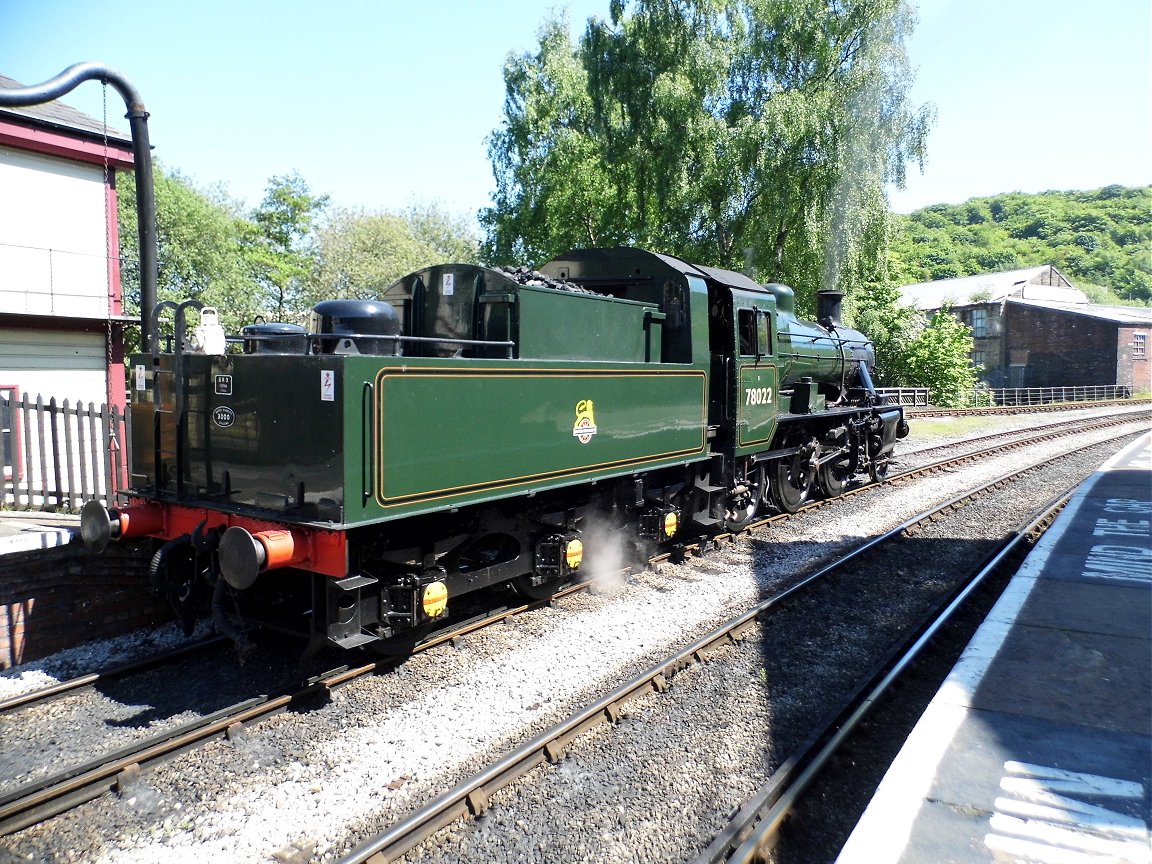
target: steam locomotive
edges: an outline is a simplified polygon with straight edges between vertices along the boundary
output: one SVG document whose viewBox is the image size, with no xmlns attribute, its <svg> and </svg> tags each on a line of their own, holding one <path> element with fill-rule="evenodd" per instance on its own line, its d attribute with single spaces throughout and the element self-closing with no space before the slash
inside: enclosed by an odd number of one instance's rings
<svg viewBox="0 0 1152 864">
<path fill-rule="evenodd" d="M 124 505 L 112 510 L 90 501 L 82 515 L 82 539 L 97 553 L 113 540 L 155 538 L 150 577 L 172 599 L 187 628 L 205 614 L 244 647 L 244 624 L 257 621 L 298 631 L 318 647 L 390 649 L 441 621 L 468 592 L 507 582 L 529 598 L 542 598 L 587 572 L 597 553 L 593 521 L 640 549 L 674 548 L 744 524 L 768 505 L 793 513 L 815 494 L 833 498 L 856 476 L 886 474 L 896 441 L 909 431 L 901 406 L 884 404 L 871 383 L 874 352 L 867 337 L 840 324 L 840 294 L 822 292 L 817 323 L 797 319 L 792 289 L 632 247 L 570 251 L 533 271 L 445 263 L 408 275 L 371 301 L 331 300 L 316 305 L 311 329 L 285 324 L 253 323 L 226 344 L 203 309 L 200 328 L 190 337 L 184 316 L 199 303 L 157 304 L 154 325 L 165 312 L 176 320 L 170 346 L 131 359 L 130 492 Z"/>
</svg>

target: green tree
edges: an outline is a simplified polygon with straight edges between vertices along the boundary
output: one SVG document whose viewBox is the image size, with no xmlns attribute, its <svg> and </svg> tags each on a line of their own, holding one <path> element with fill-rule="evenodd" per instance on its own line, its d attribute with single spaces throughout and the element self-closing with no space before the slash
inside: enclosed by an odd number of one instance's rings
<svg viewBox="0 0 1152 864">
<path fill-rule="evenodd" d="M 978 370 L 969 360 L 973 345 L 971 329 L 961 321 L 945 306 L 934 314 L 919 330 L 907 345 L 902 358 L 904 365 L 902 372 L 905 386 L 929 387 L 932 403 L 943 406 L 954 406 L 962 404 L 962 400 L 975 384 Z"/>
<path fill-rule="evenodd" d="M 590 19 L 578 44 L 573 47 L 565 20 L 551 20 L 541 29 L 538 50 L 507 60 L 504 123 L 489 139 L 497 189 L 492 207 L 482 212 L 486 256 L 493 261 L 539 261 L 575 246 L 625 244 L 644 246 L 703 263 L 747 270 L 758 278 L 791 283 L 804 305 L 819 286 L 850 289 L 886 250 L 865 242 L 883 239 L 887 207 L 882 188 L 887 181 L 902 182 L 907 161 L 921 159 L 930 111 L 908 107 L 906 94 L 911 79 L 902 45 L 915 19 L 904 0 L 780 0 L 771 4 L 750 0 L 612 0 L 609 20 Z"/>
<path fill-rule="evenodd" d="M 914 281 L 1054 264 L 1079 286 L 1096 283 L 1109 289 L 1094 295 L 1120 302 L 1147 304 L 1152 300 L 1152 187 L 1111 186 L 1101 190 L 1050 192 L 1034 195 L 1015 193 L 972 199 L 961 205 L 937 204 L 905 216 L 892 217 L 899 228 L 892 242 L 910 266 Z M 987 211 L 992 220 L 974 221 L 975 217 Z"/>
<path fill-rule="evenodd" d="M 247 323 L 259 307 L 258 288 L 251 276 L 243 243 L 248 227 L 238 205 L 221 190 L 204 191 L 179 173 L 166 171 L 158 161 L 153 163 L 157 218 L 158 273 L 157 299 L 178 302 L 193 299 L 218 308 L 228 330 Z M 140 313 L 139 257 L 134 174 L 118 174 L 118 216 L 126 313 L 134 316 Z"/>
<path fill-rule="evenodd" d="M 263 293 L 262 306 L 277 320 L 287 320 L 306 312 L 309 280 L 317 265 L 315 231 L 318 217 L 327 205 L 329 196 L 316 196 L 311 193 L 307 184 L 298 174 L 270 179 L 262 204 L 254 212 L 243 243 L 253 276 Z"/>
<path fill-rule="evenodd" d="M 478 257 L 478 241 L 464 218 L 453 216 L 436 206 L 409 209 L 400 213 L 368 213 L 346 210 L 337 210 L 319 231 L 317 239 L 317 265 L 310 281 L 309 298 L 311 303 L 334 297 L 371 299 L 376 296 L 398 279 L 418 269 L 440 263 L 475 263 Z"/>
</svg>

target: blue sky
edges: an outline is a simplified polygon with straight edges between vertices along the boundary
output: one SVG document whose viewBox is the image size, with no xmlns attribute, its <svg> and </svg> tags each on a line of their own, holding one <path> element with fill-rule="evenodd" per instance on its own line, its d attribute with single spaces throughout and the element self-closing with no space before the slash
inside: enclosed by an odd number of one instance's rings
<svg viewBox="0 0 1152 864">
<path fill-rule="evenodd" d="M 330 0 L 326 3 L 291 0 L 198 0 L 194 3 L 55 0 L 0 0 L 0 73 L 29 84 L 43 82 L 78 60 L 103 61 L 136 85 L 151 115 L 149 125 L 156 158 L 206 187 L 218 184 L 250 207 L 259 203 L 269 178 L 297 171 L 317 194 L 328 194 L 336 206 L 382 211 L 431 200 L 466 216 L 487 204 L 493 184 L 484 138 L 500 123 L 503 97 L 502 64 L 508 53 L 529 50 L 548 10 L 567 8 L 576 33 L 589 15 L 607 16 L 608 0 L 469 2 L 465 0 Z M 999 192 L 1094 188 L 1112 183 L 1139 185 L 1152 183 L 1152 14 L 1145 0 L 919 0 L 920 23 L 908 49 L 918 73 L 912 101 L 934 103 L 939 117 L 931 134 L 925 173 L 911 167 L 906 191 L 892 190 L 892 207 L 899 211 Z M 89 81 L 63 100 L 99 118 L 103 111 L 101 85 Z M 108 113 L 113 125 L 126 129 L 120 96 L 108 89 Z"/>
</svg>

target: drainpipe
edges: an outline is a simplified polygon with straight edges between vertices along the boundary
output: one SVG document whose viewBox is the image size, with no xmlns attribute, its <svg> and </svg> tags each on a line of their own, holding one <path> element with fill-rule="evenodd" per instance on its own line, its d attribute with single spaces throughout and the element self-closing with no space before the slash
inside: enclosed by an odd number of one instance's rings
<svg viewBox="0 0 1152 864">
<path fill-rule="evenodd" d="M 136 89 L 124 76 L 101 63 L 84 62 L 72 65 L 50 80 L 34 86 L 15 88 L 0 88 L 0 107 L 22 107 L 54 101 L 72 90 L 82 82 L 95 79 L 113 86 L 126 102 L 133 146 L 140 259 L 141 321 L 141 353 L 150 353 L 155 339 L 151 311 L 156 302 L 157 280 L 157 227 L 151 153 L 147 125 L 148 114 Z"/>
</svg>

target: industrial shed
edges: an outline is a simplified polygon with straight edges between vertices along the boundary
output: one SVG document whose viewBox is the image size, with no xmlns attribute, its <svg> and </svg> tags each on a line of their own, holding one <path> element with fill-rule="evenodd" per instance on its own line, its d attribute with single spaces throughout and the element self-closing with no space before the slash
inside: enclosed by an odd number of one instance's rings
<svg viewBox="0 0 1152 864">
<path fill-rule="evenodd" d="M 946 305 L 973 330 L 973 362 L 982 366 L 981 380 L 993 388 L 1056 387 L 1115 385 L 1129 387 L 1135 392 L 1152 389 L 1147 341 L 1152 325 L 1152 308 L 1095 305 L 1054 266 L 1044 266 L 901 286 L 902 300 L 929 315 Z"/>
</svg>

